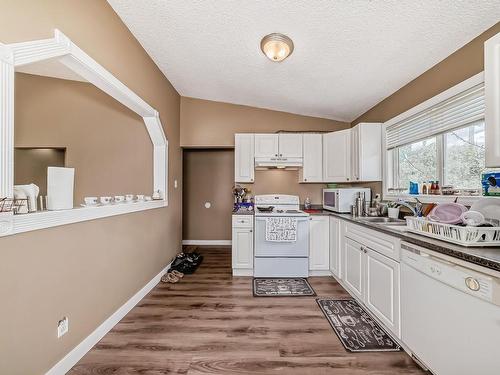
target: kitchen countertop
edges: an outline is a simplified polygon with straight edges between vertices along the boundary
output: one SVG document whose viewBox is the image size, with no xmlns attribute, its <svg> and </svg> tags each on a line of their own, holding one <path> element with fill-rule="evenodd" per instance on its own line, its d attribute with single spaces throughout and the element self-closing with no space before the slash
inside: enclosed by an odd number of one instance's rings
<svg viewBox="0 0 500 375">
<path fill-rule="evenodd" d="M 341 214 L 319 209 L 318 212 L 313 212 L 309 215 L 334 216 L 347 221 L 375 230 L 400 238 L 405 242 L 413 244 L 441 253 L 500 272 L 500 247 L 466 247 L 438 240 L 424 236 L 408 232 L 401 231 L 396 229 L 391 229 L 391 225 L 386 225 L 367 222 L 358 217 L 354 217 L 350 214 Z"/>
<path fill-rule="evenodd" d="M 234 211 L 233 210 L 232 215 L 254 215 L 254 211 L 252 210 L 240 209 L 236 211 Z"/>
</svg>

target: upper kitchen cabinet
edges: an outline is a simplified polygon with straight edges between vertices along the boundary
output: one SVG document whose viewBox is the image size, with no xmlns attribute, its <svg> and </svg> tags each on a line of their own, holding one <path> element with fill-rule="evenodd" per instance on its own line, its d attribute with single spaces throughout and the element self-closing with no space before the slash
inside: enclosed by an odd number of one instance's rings
<svg viewBox="0 0 500 375">
<path fill-rule="evenodd" d="M 303 167 L 300 171 L 300 182 L 323 182 L 323 138 L 322 134 L 307 134 L 303 134 Z"/>
<path fill-rule="evenodd" d="M 288 158 L 298 158 L 302 157 L 302 134 L 255 134 L 255 158 L 271 158 L 275 157 Z"/>
<path fill-rule="evenodd" d="M 246 183 L 253 183 L 254 181 L 254 134 L 235 134 L 235 182 Z"/>
<path fill-rule="evenodd" d="M 279 134 L 279 156 L 285 158 L 299 158 L 303 157 L 303 134 Z"/>
<path fill-rule="evenodd" d="M 279 134 L 255 134 L 255 158 L 270 158 L 279 156 Z"/>
<path fill-rule="evenodd" d="M 352 181 L 382 181 L 382 124 L 378 123 L 361 123 L 352 128 L 351 139 L 351 177 Z"/>
<path fill-rule="evenodd" d="M 485 121 L 486 127 L 485 146 L 485 165 L 489 168 L 500 168 L 500 75 L 500 33 L 487 40 L 484 46 L 484 73 L 485 95 Z"/>
<path fill-rule="evenodd" d="M 323 134 L 323 182 L 351 182 L 351 129 L 347 129 L 345 130 Z"/>
</svg>

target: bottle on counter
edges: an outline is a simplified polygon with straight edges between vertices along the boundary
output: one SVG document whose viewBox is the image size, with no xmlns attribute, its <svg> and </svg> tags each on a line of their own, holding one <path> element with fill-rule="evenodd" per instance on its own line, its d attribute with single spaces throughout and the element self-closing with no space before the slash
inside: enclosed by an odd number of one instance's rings
<svg viewBox="0 0 500 375">
<path fill-rule="evenodd" d="M 436 195 L 440 195 L 441 193 L 441 189 L 439 183 L 439 181 L 436 181 L 435 192 Z"/>
<path fill-rule="evenodd" d="M 425 181 L 423 181 L 422 186 L 422 194 L 424 195 L 428 194 L 427 182 Z"/>
<path fill-rule="evenodd" d="M 435 182 L 433 181 L 431 181 L 431 185 L 429 190 L 429 194 L 434 195 L 435 193 Z"/>
<path fill-rule="evenodd" d="M 304 202 L 304 207 L 306 210 L 310 210 L 311 208 L 311 201 L 309 197 L 306 197 L 305 201 Z"/>
</svg>

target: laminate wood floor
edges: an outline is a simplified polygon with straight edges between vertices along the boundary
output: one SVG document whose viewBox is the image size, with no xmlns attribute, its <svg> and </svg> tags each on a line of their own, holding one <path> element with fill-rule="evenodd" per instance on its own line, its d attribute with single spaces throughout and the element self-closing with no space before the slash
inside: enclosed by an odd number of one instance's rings
<svg viewBox="0 0 500 375">
<path fill-rule="evenodd" d="M 251 277 L 232 277 L 230 248 L 198 248 L 204 255 L 204 261 L 195 274 L 186 276 L 177 284 L 159 284 L 118 324 L 87 354 L 76 365 L 68 374 L 111 374 L 115 375 L 132 374 L 152 375 L 163 374 L 272 374 L 295 375 L 318 374 L 367 375 L 424 374 L 405 352 L 351 353 L 345 350 L 316 303 L 314 297 L 297 297 L 257 298 L 252 296 Z M 309 280 L 319 297 L 348 297 L 347 292 L 331 277 L 311 277 Z"/>
</svg>

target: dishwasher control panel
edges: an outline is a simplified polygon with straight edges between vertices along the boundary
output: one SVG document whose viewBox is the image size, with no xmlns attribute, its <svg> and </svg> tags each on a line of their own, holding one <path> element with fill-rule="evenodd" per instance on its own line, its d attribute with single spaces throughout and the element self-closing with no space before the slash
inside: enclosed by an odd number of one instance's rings
<svg viewBox="0 0 500 375">
<path fill-rule="evenodd" d="M 461 266 L 452 262 L 437 258 L 431 255 L 416 249 L 408 250 L 402 248 L 402 261 L 408 265 L 421 272 L 452 287 L 468 294 L 473 295 L 489 302 L 493 302 L 493 295 L 494 281 L 492 277 Z"/>
</svg>

